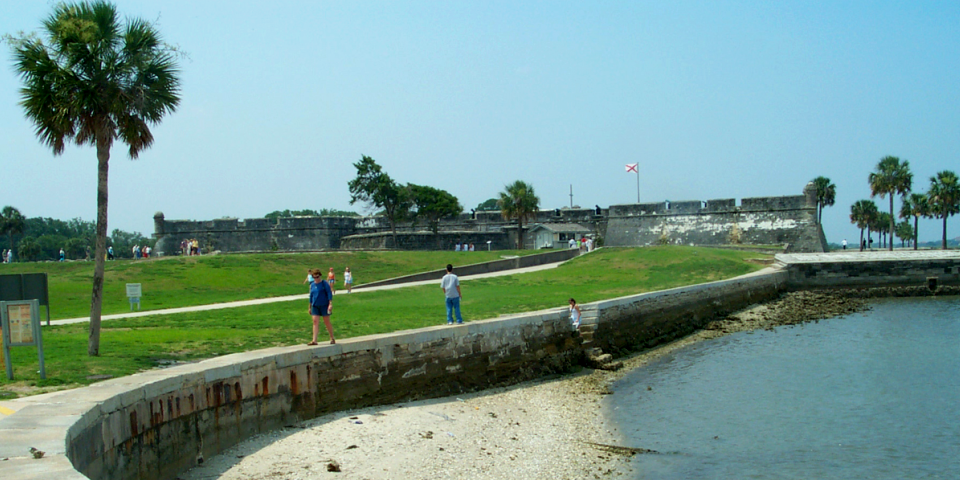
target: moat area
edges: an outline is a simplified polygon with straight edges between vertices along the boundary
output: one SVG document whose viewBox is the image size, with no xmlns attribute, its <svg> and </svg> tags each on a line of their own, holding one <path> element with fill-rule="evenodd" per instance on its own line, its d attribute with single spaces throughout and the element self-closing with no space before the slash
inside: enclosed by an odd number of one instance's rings
<svg viewBox="0 0 960 480">
<path fill-rule="evenodd" d="M 960 478 L 960 410 L 955 409 L 960 400 L 960 297 L 878 300 L 867 312 L 769 331 L 743 332 L 687 346 L 625 376 L 603 403 L 606 415 L 617 425 L 624 445 L 657 450 L 660 454 L 637 455 L 631 462 L 627 478 L 661 479 L 902 478 Z"/>
</svg>

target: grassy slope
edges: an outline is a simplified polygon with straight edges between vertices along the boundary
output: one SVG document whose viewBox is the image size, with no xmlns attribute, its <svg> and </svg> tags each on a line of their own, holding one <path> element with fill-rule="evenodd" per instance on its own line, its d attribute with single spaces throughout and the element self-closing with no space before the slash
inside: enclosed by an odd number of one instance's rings
<svg viewBox="0 0 960 480">
<path fill-rule="evenodd" d="M 163 360 L 192 360 L 265 347 L 303 343 L 309 340 L 310 322 L 305 301 L 295 301 L 248 307 L 173 315 L 155 316 L 104 322 L 100 357 L 93 358 L 86 355 L 87 324 L 44 328 L 48 380 L 37 381 L 36 351 L 27 347 L 14 349 L 14 364 L 19 385 L 67 385 L 92 383 L 88 376 L 99 374 L 126 375 L 155 366 Z M 572 295 L 581 303 L 733 277 L 761 268 L 743 260 L 760 256 L 756 253 L 688 247 L 658 247 L 638 249 L 606 249 L 573 260 L 555 269 L 526 274 L 466 281 L 462 282 L 464 318 L 469 321 L 511 313 L 563 306 Z M 338 339 L 443 324 L 445 313 L 441 292 L 437 285 L 336 296 L 333 318 Z M 4 378 L 0 383 L 0 396 L 15 387 Z M 294 292 L 303 292 L 304 286 L 297 284 Z"/>
<path fill-rule="evenodd" d="M 443 267 L 447 263 L 458 265 L 477 263 L 499 259 L 503 255 L 529 254 L 537 252 L 496 251 L 490 252 L 345 252 L 294 254 L 245 254 L 212 256 L 172 257 L 142 261 L 124 260 L 106 263 L 103 314 L 130 312 L 125 289 L 125 283 L 142 283 L 141 310 L 151 310 L 217 303 L 240 300 L 299 294 L 307 291 L 303 283 L 308 268 L 320 268 L 325 272 L 333 266 L 340 287 L 344 268 L 349 266 L 354 274 L 354 285 Z M 89 315 L 93 268 L 93 262 L 44 262 L 3 265 L 0 274 L 47 272 L 52 319 L 84 317 Z"/>
</svg>

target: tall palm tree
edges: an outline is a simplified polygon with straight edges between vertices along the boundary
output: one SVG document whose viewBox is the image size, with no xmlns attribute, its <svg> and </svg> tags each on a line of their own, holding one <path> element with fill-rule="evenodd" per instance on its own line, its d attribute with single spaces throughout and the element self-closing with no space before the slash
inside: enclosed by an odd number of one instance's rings
<svg viewBox="0 0 960 480">
<path fill-rule="evenodd" d="M 864 250 L 864 234 L 863 230 L 869 226 L 878 213 L 876 205 L 872 200 L 859 200 L 851 206 L 850 220 L 860 229 L 860 251 Z"/>
<path fill-rule="evenodd" d="M 523 223 L 526 218 L 531 216 L 539 210 L 540 199 L 536 196 L 533 186 L 521 180 L 517 180 L 513 184 L 506 186 L 504 191 L 500 193 L 498 202 L 503 218 L 507 220 L 516 219 L 518 224 L 518 231 L 517 250 L 523 249 Z"/>
<path fill-rule="evenodd" d="M 818 212 L 818 223 L 822 223 L 822 211 L 825 206 L 832 206 L 835 204 L 836 190 L 835 184 L 831 183 L 830 178 L 819 176 L 812 180 L 812 181 L 816 189 Z"/>
<path fill-rule="evenodd" d="M 90 316 L 89 355 L 98 355 L 107 230 L 108 182 L 108 165 L 112 144 L 118 139 L 127 145 L 129 155 L 135 159 L 141 151 L 152 145 L 154 138 L 148 126 L 158 124 L 164 115 L 174 111 L 179 102 L 179 78 L 173 51 L 162 42 L 152 24 L 134 17 L 121 23 L 114 5 L 101 1 L 56 5 L 52 14 L 43 24 L 45 40 L 23 35 L 13 42 L 14 64 L 25 86 L 21 90 L 21 103 L 29 119 L 35 124 L 37 137 L 57 155 L 62 153 L 67 141 L 96 147 L 98 164 L 96 250 Z"/>
<path fill-rule="evenodd" d="M 930 179 L 931 183 L 927 196 L 929 201 L 930 210 L 934 217 L 943 219 L 942 249 L 947 249 L 947 218 L 952 215 L 960 213 L 960 183 L 956 174 L 951 171 L 945 170 L 938 173 Z"/>
<path fill-rule="evenodd" d="M 878 162 L 875 172 L 869 174 L 868 178 L 872 197 L 878 195 L 882 198 L 889 195 L 890 212 L 889 225 L 889 231 L 893 233 L 895 220 L 894 213 L 894 194 L 904 195 L 910 191 L 912 183 L 912 174 L 909 170 L 909 163 L 906 159 L 901 162 L 899 158 L 887 155 Z M 892 241 L 888 249 L 892 251 L 893 247 Z"/>
<path fill-rule="evenodd" d="M 930 215 L 929 204 L 926 194 L 916 193 L 912 193 L 904 197 L 900 213 L 900 217 L 905 219 L 912 216 L 914 219 L 914 223 L 912 231 L 913 235 L 913 246 L 914 250 L 918 250 L 918 220 L 921 216 L 926 217 Z"/>
<path fill-rule="evenodd" d="M 11 206 L 5 206 L 0 213 L 0 234 L 8 235 L 10 250 L 14 250 L 14 235 L 18 235 L 23 233 L 25 225 L 25 219 L 19 210 Z"/>
</svg>

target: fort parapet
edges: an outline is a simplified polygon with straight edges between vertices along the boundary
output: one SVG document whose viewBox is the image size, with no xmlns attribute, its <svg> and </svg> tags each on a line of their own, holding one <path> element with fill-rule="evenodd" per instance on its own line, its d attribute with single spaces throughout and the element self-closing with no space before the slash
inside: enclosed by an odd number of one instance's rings
<svg viewBox="0 0 960 480">
<path fill-rule="evenodd" d="M 700 245 L 780 245 L 787 252 L 822 252 L 826 250 L 826 240 L 817 219 L 815 189 L 808 183 L 803 195 L 745 198 L 738 203 L 735 199 L 723 199 L 613 205 L 608 208 L 540 210 L 524 221 L 525 248 L 535 248 L 534 239 L 529 230 L 537 225 L 561 224 L 582 226 L 608 246 L 642 246 L 664 244 Z M 168 220 L 159 212 L 154 217 L 156 250 L 168 255 L 178 252 L 183 239 L 197 239 L 203 252 L 309 251 L 348 249 L 453 250 L 456 243 L 472 244 L 480 248 L 509 249 L 516 245 L 518 230 L 517 222 L 503 219 L 499 212 L 479 212 L 454 216 L 440 221 L 437 235 L 422 224 L 406 224 L 398 226 L 395 240 L 386 218 L 377 216 L 363 217 L 299 217 L 272 219 L 224 219 L 204 221 Z"/>
</svg>

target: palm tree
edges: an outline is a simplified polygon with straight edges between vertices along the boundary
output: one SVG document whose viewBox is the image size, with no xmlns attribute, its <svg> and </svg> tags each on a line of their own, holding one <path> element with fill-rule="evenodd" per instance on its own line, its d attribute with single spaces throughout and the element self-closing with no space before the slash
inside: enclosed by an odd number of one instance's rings
<svg viewBox="0 0 960 480">
<path fill-rule="evenodd" d="M 926 194 L 912 193 L 908 196 L 904 197 L 900 213 L 900 217 L 905 219 L 912 216 L 914 219 L 914 224 L 912 229 L 913 235 L 913 249 L 918 250 L 918 220 L 921 216 L 926 217 L 930 215 L 929 204 Z"/>
<path fill-rule="evenodd" d="M 179 79 L 173 51 L 163 43 L 152 24 L 137 18 L 120 21 L 115 6 L 103 1 L 56 5 L 52 14 L 43 24 L 46 41 L 25 34 L 13 40 L 14 64 L 24 84 L 21 90 L 21 103 L 29 119 L 35 124 L 37 137 L 58 155 L 63 152 L 66 142 L 95 146 L 98 160 L 96 249 L 90 316 L 89 355 L 98 355 L 107 230 L 108 166 L 112 144 L 118 139 L 127 145 L 130 157 L 134 159 L 155 140 L 148 126 L 158 124 L 164 115 L 174 111 L 179 102 Z"/>
<path fill-rule="evenodd" d="M 912 182 L 912 174 L 909 170 L 909 162 L 905 159 L 902 163 L 898 157 L 886 156 L 879 161 L 875 172 L 869 174 L 868 178 L 872 197 L 878 195 L 882 198 L 889 195 L 890 210 L 889 227 L 890 232 L 894 231 L 894 194 L 904 195 L 910 191 Z M 892 251 L 893 247 L 892 241 L 888 249 Z"/>
<path fill-rule="evenodd" d="M 503 218 L 507 220 L 516 219 L 518 223 L 518 232 L 517 249 L 523 249 L 523 221 L 528 217 L 536 213 L 539 209 L 540 200 L 536 195 L 532 186 L 519 179 L 512 184 L 505 187 L 505 191 L 500 193 L 498 202 Z"/>
<path fill-rule="evenodd" d="M 870 200 L 860 200 L 851 206 L 850 220 L 860 229 L 860 251 L 864 250 L 864 239 L 863 230 L 869 226 L 877 214 L 877 208 L 874 202 Z"/>
<path fill-rule="evenodd" d="M 0 213 L 0 234 L 4 234 L 8 236 L 10 246 L 10 250 L 14 250 L 14 235 L 18 235 L 23 233 L 25 225 L 25 219 L 19 210 L 11 206 L 5 206 Z"/>
<path fill-rule="evenodd" d="M 905 220 L 896 225 L 896 236 L 901 239 L 901 245 L 902 249 L 905 245 L 905 241 L 914 240 L 914 230 L 909 221 Z"/>
<path fill-rule="evenodd" d="M 952 215 L 960 213 L 960 183 L 956 174 L 951 171 L 945 170 L 938 173 L 930 179 L 931 183 L 927 196 L 929 200 L 930 212 L 937 218 L 942 218 L 943 222 L 942 245 L 942 249 L 947 250 L 947 218 Z"/>
<path fill-rule="evenodd" d="M 818 212 L 818 223 L 822 223 L 822 211 L 825 206 L 833 206 L 835 203 L 836 191 L 836 187 L 827 177 L 819 176 L 812 180 L 812 181 L 816 189 Z"/>
</svg>

